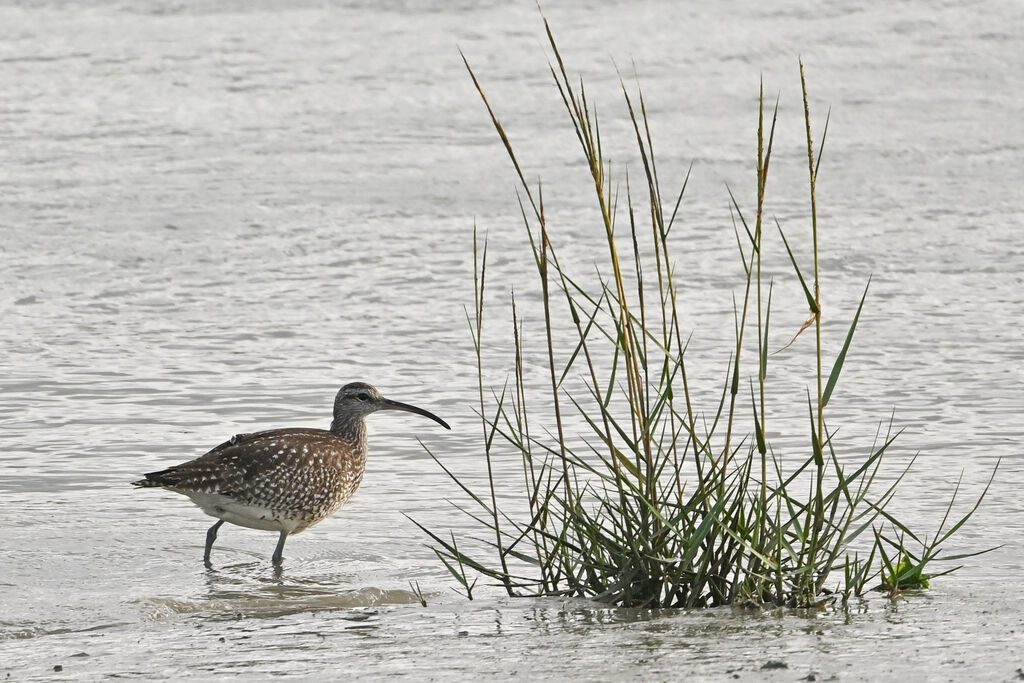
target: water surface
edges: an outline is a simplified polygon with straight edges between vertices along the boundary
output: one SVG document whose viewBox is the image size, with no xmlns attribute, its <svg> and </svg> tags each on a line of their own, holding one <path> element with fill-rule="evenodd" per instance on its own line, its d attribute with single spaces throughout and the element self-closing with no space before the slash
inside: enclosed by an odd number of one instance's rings
<svg viewBox="0 0 1024 683">
<path fill-rule="evenodd" d="M 539 18 L 533 3 L 225 3 L 9 3 L 0 8 L 0 570 L 0 671 L 12 679 L 130 677 L 325 675 L 426 678 L 731 679 L 1013 679 L 1020 669 L 1022 564 L 1021 442 L 1024 237 L 1021 225 L 1024 12 L 1016 3 L 908 3 L 873 10 L 842 1 L 823 7 L 743 2 L 700 8 L 656 0 L 635 4 L 545 5 L 571 69 L 584 73 L 610 136 L 626 131 L 615 69 L 641 74 L 665 184 L 695 167 L 681 221 L 678 266 L 692 328 L 695 380 L 715 389 L 727 361 L 732 297 L 739 275 L 725 183 L 752 207 L 757 87 L 781 94 L 780 127 L 769 187 L 769 210 L 795 232 L 807 227 L 797 55 L 806 62 L 817 129 L 833 108 L 819 187 L 828 325 L 833 353 L 869 274 L 874 285 L 832 414 L 851 453 L 864 453 L 877 424 L 893 409 L 905 433 L 894 467 L 920 451 L 916 474 L 897 505 L 928 531 L 941 519 L 945 494 L 963 470 L 968 491 L 979 492 L 997 458 L 1004 460 L 988 501 L 951 551 L 1004 546 L 895 605 L 877 596 L 850 609 L 816 613 L 722 610 L 680 613 L 610 609 L 575 600 L 509 600 L 482 586 L 473 602 L 462 599 L 406 514 L 439 529 L 463 525 L 444 500 L 458 493 L 416 442 L 419 437 L 459 472 L 480 472 L 475 367 L 462 307 L 472 302 L 473 224 L 490 235 L 494 345 L 507 341 L 504 301 L 511 286 L 531 298 L 530 259 L 523 251 L 512 173 L 458 56 L 460 47 L 476 68 L 532 176 L 543 175 L 550 218 L 567 258 L 585 264 L 603 252 L 588 183 L 548 74 Z M 180 496 L 128 487 L 139 474 L 192 458 L 236 432 L 288 425 L 326 426 L 336 387 L 355 379 L 371 381 L 392 397 L 426 407 L 453 423 L 451 434 L 413 416 L 373 416 L 370 466 L 360 492 L 337 516 L 288 542 L 284 572 L 270 568 L 275 535 L 224 527 L 209 571 L 200 563 L 207 518 Z M 805 314 L 778 245 L 766 256 L 780 275 L 778 329 L 795 331 Z M 811 378 L 780 359 L 780 383 L 800 395 Z M 799 400 L 781 404 L 772 418 L 780 430 L 804 417 Z M 607 147 L 615 163 L 630 164 L 628 137 Z M 409 582 L 419 582 L 429 605 L 422 607 Z"/>
</svg>

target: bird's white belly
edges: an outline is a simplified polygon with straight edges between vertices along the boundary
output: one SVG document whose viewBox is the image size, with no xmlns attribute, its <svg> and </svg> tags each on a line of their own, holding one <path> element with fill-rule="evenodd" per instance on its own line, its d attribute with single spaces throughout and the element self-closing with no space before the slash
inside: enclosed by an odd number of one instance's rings
<svg viewBox="0 0 1024 683">
<path fill-rule="evenodd" d="M 300 527 L 308 526 L 308 521 L 284 515 L 279 511 L 275 511 L 265 507 L 240 503 L 229 497 L 217 493 L 189 492 L 189 498 L 208 515 L 239 526 L 261 530 L 284 531 L 290 534 Z"/>
</svg>

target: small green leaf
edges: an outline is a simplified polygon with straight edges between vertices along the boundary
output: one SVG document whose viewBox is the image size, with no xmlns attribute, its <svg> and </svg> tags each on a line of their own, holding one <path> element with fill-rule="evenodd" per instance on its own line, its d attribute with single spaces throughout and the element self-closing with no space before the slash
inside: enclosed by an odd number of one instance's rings
<svg viewBox="0 0 1024 683">
<path fill-rule="evenodd" d="M 776 219 L 776 224 L 782 238 L 783 242 L 799 280 L 812 314 L 818 314 L 819 310 L 814 297 L 808 287 L 793 253 L 787 241 L 784 233 L 778 220 Z"/>
<path fill-rule="evenodd" d="M 822 401 L 822 407 L 826 406 L 836 385 L 855 331 L 863 305 L 865 301 L 871 281 L 870 276 L 861 299 L 856 313 L 849 329 L 843 346 L 839 354 L 836 359 L 823 392 Z"/>
</svg>

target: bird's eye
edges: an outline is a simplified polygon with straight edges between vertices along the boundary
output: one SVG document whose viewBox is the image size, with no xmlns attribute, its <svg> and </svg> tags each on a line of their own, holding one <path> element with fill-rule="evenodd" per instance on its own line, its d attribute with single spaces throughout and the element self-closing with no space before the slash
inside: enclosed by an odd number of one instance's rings
<svg viewBox="0 0 1024 683">
<path fill-rule="evenodd" d="M 362 392 L 358 394 L 357 393 L 356 398 L 361 401 L 369 401 L 370 397 L 369 396 L 366 392 Z"/>
</svg>

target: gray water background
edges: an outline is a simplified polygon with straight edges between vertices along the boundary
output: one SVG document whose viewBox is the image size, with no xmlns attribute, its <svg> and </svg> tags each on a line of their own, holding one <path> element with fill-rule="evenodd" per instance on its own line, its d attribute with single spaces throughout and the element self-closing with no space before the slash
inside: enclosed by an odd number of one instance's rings
<svg viewBox="0 0 1024 683">
<path fill-rule="evenodd" d="M 819 189 L 827 330 L 833 354 L 869 275 L 873 286 L 832 413 L 849 454 L 865 453 L 880 419 L 905 428 L 893 468 L 921 453 L 897 507 L 930 533 L 961 471 L 969 496 L 978 494 L 999 457 L 1003 462 L 988 500 L 950 550 L 1004 546 L 896 604 L 876 596 L 850 609 L 810 613 L 711 610 L 679 613 L 611 609 L 580 601 L 506 599 L 483 586 L 472 603 L 462 599 L 406 514 L 438 529 L 466 527 L 444 500 L 459 493 L 416 443 L 421 438 L 455 470 L 478 477 L 481 459 L 474 362 L 463 306 L 471 305 L 473 225 L 489 235 L 493 345 L 508 343 L 507 292 L 513 285 L 528 302 L 533 285 L 508 162 L 460 61 L 460 47 L 477 71 L 532 177 L 543 177 L 549 217 L 567 257 L 585 265 L 603 254 L 586 174 L 549 75 L 540 19 L 533 3 L 4 3 L 0 17 L 0 672 L 11 680 L 241 676 L 586 679 L 909 680 L 1015 679 L 1021 668 L 1024 464 L 1020 455 L 1024 149 L 1024 10 L 1019 3 L 672 3 L 545 3 L 571 72 L 582 73 L 599 108 L 613 161 L 638 178 L 615 73 L 641 76 L 664 184 L 675 187 L 693 162 L 693 176 L 680 217 L 677 267 L 694 336 L 691 371 L 713 393 L 728 359 L 732 300 L 741 280 L 725 184 L 753 211 L 757 86 L 782 104 L 767 207 L 792 233 L 807 235 L 806 176 L 797 56 L 806 62 L 817 135 L 832 108 Z M 127 486 L 137 475 L 194 457 L 234 433 L 287 425 L 326 426 L 336 387 L 355 378 L 371 381 L 392 397 L 425 406 L 453 423 L 451 434 L 413 417 L 371 417 L 371 458 L 362 489 L 338 515 L 289 542 L 282 576 L 270 568 L 273 534 L 223 528 L 210 572 L 199 561 L 208 519 L 181 497 Z M 807 336 L 778 360 L 778 381 L 790 394 L 772 416 L 781 449 L 799 454 L 806 373 Z M 807 314 L 776 242 L 766 248 L 776 288 L 780 346 Z M 427 593 L 426 609 L 409 590 L 412 580 Z M 487 378 L 501 384 L 508 361 Z"/>
</svg>

